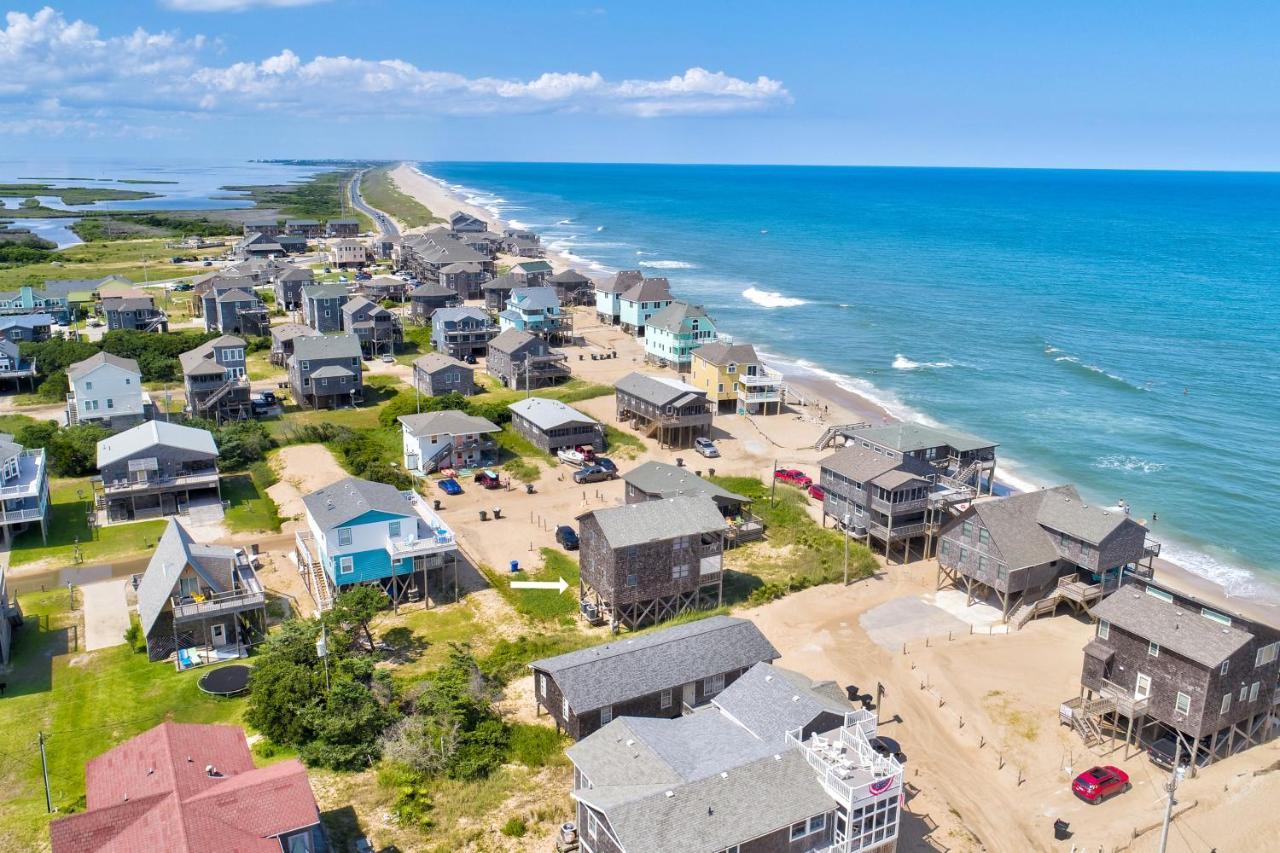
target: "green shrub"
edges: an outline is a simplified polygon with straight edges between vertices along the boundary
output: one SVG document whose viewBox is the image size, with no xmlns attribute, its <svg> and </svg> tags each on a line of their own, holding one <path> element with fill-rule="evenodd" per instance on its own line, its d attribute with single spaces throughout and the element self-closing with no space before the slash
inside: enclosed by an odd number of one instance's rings
<svg viewBox="0 0 1280 853">
<path fill-rule="evenodd" d="M 563 757 L 563 738 L 553 729 L 546 726 L 521 723 L 516 723 L 511 726 L 509 738 L 510 757 L 515 761 L 531 768 L 540 768 L 548 765 Z"/>
<path fill-rule="evenodd" d="M 524 819 L 517 816 L 513 816 L 507 820 L 501 828 L 501 833 L 506 836 L 516 838 L 521 838 L 527 833 L 527 826 Z"/>
<path fill-rule="evenodd" d="M 129 626 L 124 635 L 125 642 L 134 652 L 142 652 L 146 650 L 146 639 L 141 626 L 140 621 L 136 618 L 132 618 Z"/>
</svg>

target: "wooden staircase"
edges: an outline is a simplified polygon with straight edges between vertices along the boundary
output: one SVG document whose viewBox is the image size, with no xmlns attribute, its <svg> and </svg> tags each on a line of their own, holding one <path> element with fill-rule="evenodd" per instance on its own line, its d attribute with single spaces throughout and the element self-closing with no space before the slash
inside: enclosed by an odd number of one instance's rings
<svg viewBox="0 0 1280 853">
<path fill-rule="evenodd" d="M 299 565 L 299 570 L 319 612 L 324 612 L 332 609 L 333 604 L 332 593 L 327 576 L 320 561 L 311 557 L 311 551 L 305 544 L 300 542 L 295 552 Z"/>
<path fill-rule="evenodd" d="M 1103 742 L 1106 738 L 1101 728 L 1100 721 L 1115 710 L 1115 702 L 1108 698 L 1100 698 L 1089 701 L 1077 697 L 1062 703 L 1064 712 L 1060 714 L 1060 719 L 1069 720 L 1071 726 L 1081 737 L 1087 747 Z"/>
<path fill-rule="evenodd" d="M 821 435 L 814 445 L 814 449 L 820 451 L 828 447 L 834 440 L 839 435 L 846 431 L 850 431 L 869 426 L 864 422 L 850 424 L 836 425 L 829 426 Z"/>
</svg>

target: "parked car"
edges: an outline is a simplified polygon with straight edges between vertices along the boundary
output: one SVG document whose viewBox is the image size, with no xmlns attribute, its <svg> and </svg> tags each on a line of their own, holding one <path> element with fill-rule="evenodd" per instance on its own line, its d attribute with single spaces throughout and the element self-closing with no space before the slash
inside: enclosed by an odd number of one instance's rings
<svg viewBox="0 0 1280 853">
<path fill-rule="evenodd" d="M 561 525 L 556 528 L 555 535 L 555 540 L 564 550 L 569 551 L 578 550 L 579 546 L 579 539 L 577 534 L 572 527 L 565 525 Z"/>
<path fill-rule="evenodd" d="M 277 397 L 273 391 L 261 391 L 257 396 L 267 405 L 276 405 L 278 401 Z"/>
<path fill-rule="evenodd" d="M 1131 786 L 1128 775 L 1120 768 L 1109 766 L 1096 766 L 1085 771 L 1075 778 L 1072 784 L 1072 792 L 1083 800 L 1092 804 L 1098 804 L 1110 797 L 1128 790 Z"/>
<path fill-rule="evenodd" d="M 1171 737 L 1167 736 L 1158 739 L 1149 746 L 1147 752 L 1149 759 L 1154 763 L 1168 770 L 1173 770 L 1177 752 L 1176 741 Z M 1201 748 L 1198 752 L 1196 763 L 1198 767 L 1208 766 L 1209 758 L 1209 751 Z M 1178 761 L 1183 767 L 1187 767 L 1191 764 L 1189 751 L 1184 748 Z"/>
<path fill-rule="evenodd" d="M 465 363 L 472 365 L 476 365 L 478 363 L 475 355 L 468 353 L 464 359 Z"/>
<path fill-rule="evenodd" d="M 188 282 L 182 282 L 172 286 L 172 290 L 176 292 L 187 292 L 194 289 L 194 285 Z"/>
<path fill-rule="evenodd" d="M 500 479 L 497 473 L 489 470 L 480 470 L 475 475 L 475 482 L 482 487 L 486 489 L 496 489 L 501 488 L 502 484 Z"/>
<path fill-rule="evenodd" d="M 209 260 L 205 260 L 202 265 L 204 267 L 211 267 L 213 264 L 213 262 Z"/>
<path fill-rule="evenodd" d="M 825 491 L 820 485 L 810 485 L 807 490 L 809 497 L 820 502 L 825 500 Z"/>
<path fill-rule="evenodd" d="M 596 466 L 604 469 L 615 475 L 617 474 L 617 467 L 611 460 L 605 457 L 598 456 L 594 458 L 593 463 Z"/>
<path fill-rule="evenodd" d="M 574 472 L 573 479 L 575 483 L 581 484 L 604 481 L 616 478 L 616 471 L 612 472 L 602 467 L 593 465 Z"/>
<path fill-rule="evenodd" d="M 464 491 L 455 478 L 445 478 L 437 482 L 438 487 L 448 495 L 453 496 L 461 495 Z"/>
<path fill-rule="evenodd" d="M 775 479 L 803 489 L 806 489 L 813 485 L 812 479 L 801 471 L 797 469 L 777 469 L 775 472 Z"/>
<path fill-rule="evenodd" d="M 719 458 L 720 454 L 712 439 L 701 437 L 694 440 L 693 447 L 694 451 L 706 458 Z"/>
</svg>

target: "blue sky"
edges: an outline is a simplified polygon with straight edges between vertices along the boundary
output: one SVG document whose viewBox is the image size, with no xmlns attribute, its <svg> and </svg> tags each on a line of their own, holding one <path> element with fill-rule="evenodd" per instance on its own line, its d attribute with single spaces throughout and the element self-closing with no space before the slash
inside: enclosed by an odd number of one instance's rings
<svg viewBox="0 0 1280 853">
<path fill-rule="evenodd" d="M 1280 5 L 1263 3 L 791 2 L 542 2 L 463 4 L 385 0 L 140 0 L 109 4 L 68 0 L 50 7 L 10 2 L 0 34 L 0 149 L 8 156 L 377 157 L 381 158 L 952 165 L 1271 170 L 1280 167 L 1280 68 L 1273 37 L 1280 31 Z"/>
</svg>

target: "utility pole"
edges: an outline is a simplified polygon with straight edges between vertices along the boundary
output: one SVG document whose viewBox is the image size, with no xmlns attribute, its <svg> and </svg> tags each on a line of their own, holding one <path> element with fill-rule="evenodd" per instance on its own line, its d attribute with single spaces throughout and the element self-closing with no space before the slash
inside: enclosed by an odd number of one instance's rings
<svg viewBox="0 0 1280 853">
<path fill-rule="evenodd" d="M 1172 813 L 1175 802 L 1175 791 L 1180 778 L 1182 743 L 1180 736 L 1175 736 L 1176 746 L 1172 772 L 1166 787 L 1168 793 L 1158 849 L 1160 853 L 1165 853 L 1166 849 L 1169 829 L 1172 818 Z"/>
<path fill-rule="evenodd" d="M 843 521 L 844 545 L 844 585 L 847 586 L 849 581 L 849 544 L 848 515 L 846 514 Z"/>
<path fill-rule="evenodd" d="M 45 737 L 42 731 L 38 733 L 38 742 L 42 765 L 42 770 L 47 812 L 51 814 L 53 812 L 49 782 L 48 769 L 45 746 Z"/>
<path fill-rule="evenodd" d="M 776 457 L 772 465 L 772 473 L 770 491 L 770 505 L 772 506 L 776 505 L 776 501 L 777 463 Z"/>
</svg>

